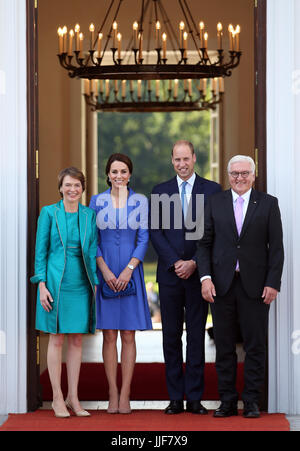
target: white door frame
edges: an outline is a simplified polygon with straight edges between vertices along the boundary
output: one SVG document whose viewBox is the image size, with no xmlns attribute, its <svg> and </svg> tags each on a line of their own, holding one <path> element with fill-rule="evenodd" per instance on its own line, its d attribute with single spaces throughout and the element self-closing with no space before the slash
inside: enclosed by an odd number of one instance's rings
<svg viewBox="0 0 300 451">
<path fill-rule="evenodd" d="M 27 234 L 27 114 L 26 45 L 26 0 L 0 0 L 0 135 L 1 139 L 0 152 L 0 246 L 1 250 L 0 265 L 0 335 L 1 341 L 0 350 L 0 414 L 27 412 L 27 334 L 26 301 L 27 274 L 26 248 Z"/>
</svg>

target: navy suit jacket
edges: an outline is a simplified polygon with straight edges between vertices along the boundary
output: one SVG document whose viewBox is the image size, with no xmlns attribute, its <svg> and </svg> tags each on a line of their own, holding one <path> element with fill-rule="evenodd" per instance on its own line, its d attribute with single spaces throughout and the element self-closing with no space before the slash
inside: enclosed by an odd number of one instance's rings
<svg viewBox="0 0 300 451">
<path fill-rule="evenodd" d="M 185 260 L 194 259 L 196 262 L 196 240 L 186 240 L 186 230 L 184 226 L 180 229 L 176 229 L 176 224 L 174 224 L 174 203 L 170 204 L 170 228 L 163 228 L 161 221 L 161 216 L 162 212 L 160 208 L 159 215 L 160 220 L 158 229 L 151 228 L 151 215 L 153 215 L 153 202 L 150 200 L 150 215 L 149 226 L 151 242 L 158 255 L 157 276 L 157 282 L 167 285 L 175 285 L 182 280 L 175 274 L 173 264 L 180 259 Z M 221 186 L 215 182 L 204 179 L 196 174 L 195 180 L 189 205 L 193 209 L 192 216 L 194 221 L 195 217 L 196 194 L 204 194 L 204 203 L 210 195 L 221 191 Z M 170 196 L 176 193 L 179 194 L 177 179 L 176 176 L 174 178 L 158 185 L 153 188 L 152 194 L 166 194 Z M 187 281 L 195 283 L 199 283 L 199 275 L 198 277 L 197 269 Z"/>
</svg>

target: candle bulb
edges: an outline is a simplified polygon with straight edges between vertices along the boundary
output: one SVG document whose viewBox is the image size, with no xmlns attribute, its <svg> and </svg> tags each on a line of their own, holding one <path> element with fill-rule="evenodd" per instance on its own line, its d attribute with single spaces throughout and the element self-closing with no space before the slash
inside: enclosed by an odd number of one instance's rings
<svg viewBox="0 0 300 451">
<path fill-rule="evenodd" d="M 90 80 L 86 79 L 84 81 L 84 93 L 89 96 L 90 96 Z"/>
<path fill-rule="evenodd" d="M 183 33 L 184 53 L 184 58 L 187 58 L 187 47 L 188 33 L 186 32 Z"/>
<path fill-rule="evenodd" d="M 122 98 L 125 98 L 126 96 L 126 80 L 122 80 Z"/>
<path fill-rule="evenodd" d="M 98 58 L 102 57 L 101 56 L 101 52 L 102 42 L 103 35 L 104 34 L 100 33 L 98 35 Z"/>
<path fill-rule="evenodd" d="M 82 32 L 79 35 L 79 47 L 80 55 L 79 55 L 81 59 L 83 57 L 82 53 L 83 49 L 83 44 L 84 36 Z"/>
<path fill-rule="evenodd" d="M 68 31 L 66 26 L 64 26 L 62 30 L 63 38 L 63 52 L 66 53 L 67 53 L 67 31 Z"/>
<path fill-rule="evenodd" d="M 183 21 L 181 21 L 179 25 L 180 35 L 180 48 L 183 48 L 183 31 L 185 27 L 185 25 Z"/>
<path fill-rule="evenodd" d="M 121 33 L 119 33 L 117 34 L 118 46 L 118 59 L 121 59 L 121 45 L 122 37 Z"/>
<path fill-rule="evenodd" d="M 203 94 L 204 98 L 206 97 L 207 87 L 207 79 L 203 79 Z"/>
<path fill-rule="evenodd" d="M 188 79 L 188 92 L 190 97 L 192 97 L 192 80 L 190 79 Z"/>
<path fill-rule="evenodd" d="M 241 28 L 238 24 L 235 30 L 236 42 L 236 51 L 239 52 L 240 50 L 240 34 Z"/>
<path fill-rule="evenodd" d="M 116 48 L 116 40 L 117 30 L 118 26 L 116 21 L 114 21 L 113 24 L 113 48 Z"/>
<path fill-rule="evenodd" d="M 139 100 L 141 97 L 141 85 L 142 81 L 140 80 L 138 80 L 138 88 L 137 93 Z"/>
<path fill-rule="evenodd" d="M 107 99 L 109 97 L 110 89 L 110 82 L 107 78 L 105 81 L 105 95 Z"/>
<path fill-rule="evenodd" d="M 167 34 L 165 33 L 162 34 L 163 46 L 163 59 L 166 59 L 166 48 L 167 38 Z"/>
<path fill-rule="evenodd" d="M 214 96 L 216 95 L 217 83 L 217 78 L 213 78 L 212 81 L 212 91 Z"/>
<path fill-rule="evenodd" d="M 89 28 L 90 34 L 90 50 L 93 50 L 94 46 L 94 37 L 95 27 L 93 23 L 91 23 Z"/>
<path fill-rule="evenodd" d="M 75 50 L 78 51 L 79 49 L 79 38 L 80 26 L 81 25 L 77 24 L 75 26 Z"/>
<path fill-rule="evenodd" d="M 156 80 L 156 96 L 157 100 L 159 98 L 160 84 L 160 80 Z"/>
<path fill-rule="evenodd" d="M 234 33 L 234 29 L 232 24 L 230 24 L 228 28 L 229 34 L 230 47 L 230 51 L 233 51 L 233 47 Z"/>
<path fill-rule="evenodd" d="M 221 76 L 219 79 L 219 91 L 220 93 L 224 93 L 225 90 L 224 85 L 224 80 Z"/>
<path fill-rule="evenodd" d="M 143 37 L 142 33 L 139 33 L 139 61 L 141 64 L 141 60 L 143 59 Z"/>
<path fill-rule="evenodd" d="M 175 79 L 174 82 L 174 99 L 176 99 L 178 95 L 178 79 Z"/>
<path fill-rule="evenodd" d="M 72 28 L 69 33 L 69 53 L 68 51 L 69 56 L 72 56 L 73 41 L 74 35 L 74 31 Z"/>
<path fill-rule="evenodd" d="M 204 46 L 203 43 L 204 45 L 203 40 L 203 36 L 205 25 L 203 21 L 202 20 L 199 24 L 200 34 L 200 38 L 201 48 L 205 47 Z"/>
<path fill-rule="evenodd" d="M 222 32 L 223 28 L 221 23 L 219 22 L 217 26 L 218 43 L 218 48 L 219 50 L 222 49 Z"/>
<path fill-rule="evenodd" d="M 59 54 L 62 54 L 63 52 L 63 36 L 62 29 L 63 28 L 59 27 L 57 33 L 58 31 L 59 43 Z"/>
<path fill-rule="evenodd" d="M 156 24 L 156 47 L 157 49 L 160 48 L 160 30 L 161 26 L 159 21 L 157 21 Z"/>
<path fill-rule="evenodd" d="M 208 39 L 208 33 L 206 33 L 208 32 L 204 33 L 204 48 L 207 49 Z"/>
<path fill-rule="evenodd" d="M 97 79 L 95 79 L 96 80 L 93 80 L 94 86 L 94 90 L 93 92 L 95 93 L 96 99 L 98 96 L 98 84 L 99 84 Z"/>
<path fill-rule="evenodd" d="M 137 48 L 137 37 L 138 23 L 136 20 L 133 24 L 133 32 L 134 44 L 134 48 Z"/>
</svg>

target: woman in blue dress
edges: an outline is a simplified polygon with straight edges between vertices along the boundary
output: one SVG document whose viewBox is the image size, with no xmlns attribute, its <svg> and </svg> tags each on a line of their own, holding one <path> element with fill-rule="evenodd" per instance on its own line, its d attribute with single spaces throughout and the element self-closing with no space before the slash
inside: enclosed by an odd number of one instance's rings
<svg viewBox="0 0 300 451">
<path fill-rule="evenodd" d="M 148 203 L 146 197 L 135 192 L 127 186 L 133 169 L 131 160 L 125 154 L 112 154 L 109 159 L 106 166 L 107 183 L 111 187 L 106 191 L 91 198 L 90 207 L 96 211 L 98 231 L 98 243 L 97 256 L 98 276 L 100 283 L 97 290 L 96 304 L 97 314 L 97 328 L 103 330 L 103 360 L 109 387 L 109 413 L 131 413 L 130 402 L 130 388 L 136 357 L 135 331 L 152 329 L 152 323 L 147 299 L 142 262 L 147 249 L 149 236 L 148 231 Z M 119 394 L 117 384 L 117 368 L 118 364 L 117 345 L 118 330 L 120 334 L 122 346 L 121 353 L 122 386 Z"/>
<path fill-rule="evenodd" d="M 35 262 L 35 275 L 31 278 L 31 282 L 38 284 L 37 296 L 36 325 L 37 329 L 50 334 L 47 355 L 48 370 L 53 392 L 53 402 L 52 406 L 56 416 L 63 418 L 70 416 L 67 406 L 78 416 L 90 416 L 88 412 L 83 410 L 78 399 L 78 382 L 81 363 L 82 343 L 82 334 L 94 333 L 96 324 L 95 299 L 95 287 L 99 283 L 96 272 L 97 230 L 95 212 L 85 206 L 81 205 L 79 201 L 85 188 L 85 179 L 83 173 L 75 168 L 71 167 L 60 171 L 58 187 L 62 200 L 55 204 L 43 207 L 39 216 L 36 241 Z M 64 334 L 68 334 L 68 344 L 66 361 L 68 380 L 68 393 L 66 401 L 64 401 L 61 384 L 62 348 L 64 340 Z"/>
</svg>

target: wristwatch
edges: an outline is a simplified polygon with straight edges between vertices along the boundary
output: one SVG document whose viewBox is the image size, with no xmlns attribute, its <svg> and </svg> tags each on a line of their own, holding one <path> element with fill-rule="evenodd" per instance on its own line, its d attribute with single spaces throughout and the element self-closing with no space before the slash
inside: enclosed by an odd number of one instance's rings
<svg viewBox="0 0 300 451">
<path fill-rule="evenodd" d="M 134 266 L 132 264 L 128 264 L 127 267 L 132 270 L 134 270 Z"/>
</svg>

